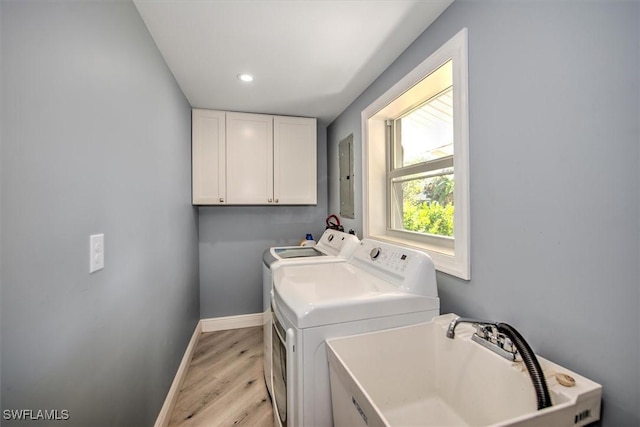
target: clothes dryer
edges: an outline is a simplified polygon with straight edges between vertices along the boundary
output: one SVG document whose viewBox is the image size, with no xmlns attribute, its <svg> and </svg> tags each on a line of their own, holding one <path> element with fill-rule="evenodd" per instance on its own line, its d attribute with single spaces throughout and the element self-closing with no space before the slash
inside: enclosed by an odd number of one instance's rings
<svg viewBox="0 0 640 427">
<path fill-rule="evenodd" d="M 272 348 L 274 417 L 276 426 L 331 427 L 332 421 L 329 373 L 325 339 L 425 322 L 440 314 L 435 272 L 432 260 L 425 253 L 371 239 L 363 239 L 347 262 L 330 264 L 284 265 L 273 271 L 272 313 L 273 317 Z"/>
</svg>

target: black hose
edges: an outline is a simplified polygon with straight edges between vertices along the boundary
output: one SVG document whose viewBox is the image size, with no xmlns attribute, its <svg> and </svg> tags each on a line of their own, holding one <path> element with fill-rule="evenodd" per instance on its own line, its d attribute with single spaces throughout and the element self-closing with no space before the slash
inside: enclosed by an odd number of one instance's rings
<svg viewBox="0 0 640 427">
<path fill-rule="evenodd" d="M 536 393 L 539 410 L 552 406 L 551 400 L 543 371 L 532 349 L 516 329 L 505 323 L 495 323 L 498 331 L 508 337 L 513 342 L 521 356 L 530 376 Z"/>
</svg>

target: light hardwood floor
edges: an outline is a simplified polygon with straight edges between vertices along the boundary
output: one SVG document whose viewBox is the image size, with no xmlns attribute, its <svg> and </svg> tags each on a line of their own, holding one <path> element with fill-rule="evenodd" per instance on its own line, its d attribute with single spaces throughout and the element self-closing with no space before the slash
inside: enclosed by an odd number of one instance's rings
<svg viewBox="0 0 640 427">
<path fill-rule="evenodd" d="M 199 341 L 169 421 L 169 427 L 224 427 L 228 426 L 273 427 L 273 415 L 271 401 L 268 395 L 263 376 L 263 358 L 262 327 L 247 328 L 214 332 L 202 334 Z"/>
</svg>

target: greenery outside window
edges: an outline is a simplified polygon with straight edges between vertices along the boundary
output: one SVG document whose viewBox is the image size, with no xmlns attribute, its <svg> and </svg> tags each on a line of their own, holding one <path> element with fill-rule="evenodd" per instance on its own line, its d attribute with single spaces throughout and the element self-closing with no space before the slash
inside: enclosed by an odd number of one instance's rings
<svg viewBox="0 0 640 427">
<path fill-rule="evenodd" d="M 468 124 L 466 28 L 448 42 L 366 109 L 362 113 L 363 135 L 363 217 L 364 235 L 420 249 L 430 254 L 438 270 L 466 279 L 470 279 L 469 242 Z"/>
</svg>

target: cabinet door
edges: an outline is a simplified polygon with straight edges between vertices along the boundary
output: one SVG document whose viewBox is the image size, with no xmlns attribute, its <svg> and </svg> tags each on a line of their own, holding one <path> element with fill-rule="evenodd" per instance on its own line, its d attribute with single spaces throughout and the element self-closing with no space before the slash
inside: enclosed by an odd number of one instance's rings
<svg viewBox="0 0 640 427">
<path fill-rule="evenodd" d="M 193 205 L 226 204 L 226 199 L 225 140 L 225 112 L 218 111 L 194 109 L 192 113 L 192 199 Z"/>
<path fill-rule="evenodd" d="M 272 116 L 267 115 L 240 113 L 227 113 L 227 199 L 229 204 L 273 204 L 273 122 Z"/>
<path fill-rule="evenodd" d="M 317 204 L 317 129 L 316 119 L 294 117 L 274 116 L 274 201 L 279 204 L 307 204 L 312 205 Z"/>
</svg>

